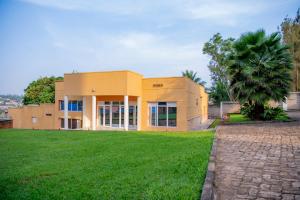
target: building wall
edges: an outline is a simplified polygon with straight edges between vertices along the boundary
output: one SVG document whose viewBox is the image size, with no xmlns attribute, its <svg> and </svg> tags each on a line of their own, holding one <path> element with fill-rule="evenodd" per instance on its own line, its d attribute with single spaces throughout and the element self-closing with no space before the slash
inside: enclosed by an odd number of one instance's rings
<svg viewBox="0 0 300 200">
<path fill-rule="evenodd" d="M 204 87 L 194 83 L 194 82 L 187 78 L 184 80 L 186 81 L 188 97 L 187 102 L 187 106 L 188 110 L 187 111 L 188 129 L 197 129 L 200 125 L 202 123 L 206 121 L 207 119 L 208 98 L 208 97 L 205 91 Z"/>
<path fill-rule="evenodd" d="M 13 128 L 35 129 L 54 129 L 55 125 L 55 115 L 54 104 L 43 104 L 39 105 L 30 105 L 24 106 L 21 108 L 10 108 L 8 111 L 9 115 L 13 120 Z M 33 123 L 33 118 L 36 118 L 36 123 Z"/>
<path fill-rule="evenodd" d="M 187 130 L 187 110 L 186 103 L 187 99 L 186 86 L 186 82 L 184 78 L 175 78 L 169 77 L 171 78 L 151 78 L 143 79 L 142 86 L 143 90 L 142 95 L 142 106 L 141 129 L 143 130 L 150 131 L 154 130 L 161 131 L 183 131 Z M 157 101 L 176 102 L 177 104 L 177 127 L 153 127 L 149 126 L 149 116 L 148 103 L 153 102 L 159 102 Z"/>
<path fill-rule="evenodd" d="M 64 79 L 65 95 L 70 96 L 89 96 L 96 95 L 94 96 L 109 95 L 118 95 L 141 96 L 141 86 L 142 76 L 134 72 L 128 71 L 114 71 L 112 72 L 99 72 L 83 73 L 79 73 L 65 74 Z"/>
</svg>

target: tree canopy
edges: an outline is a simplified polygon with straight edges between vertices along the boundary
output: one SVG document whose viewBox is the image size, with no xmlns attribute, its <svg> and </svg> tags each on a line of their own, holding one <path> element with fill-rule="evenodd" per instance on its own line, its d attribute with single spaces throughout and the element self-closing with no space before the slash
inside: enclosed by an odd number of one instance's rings
<svg viewBox="0 0 300 200">
<path fill-rule="evenodd" d="M 207 83 L 204 81 L 199 77 L 198 78 L 197 72 L 195 72 L 192 70 L 186 70 L 182 72 L 182 76 L 186 77 L 190 79 L 196 83 L 201 85 L 203 86 Z"/>
<path fill-rule="evenodd" d="M 23 91 L 25 92 L 23 100 L 24 105 L 33 104 L 50 103 L 54 103 L 55 101 L 55 81 L 64 79 L 61 77 L 56 77 L 53 76 L 49 77 L 42 77 L 30 83 L 26 89 Z"/>
<path fill-rule="evenodd" d="M 227 71 L 228 65 L 229 67 L 228 57 L 233 51 L 233 47 L 232 47 L 234 40 L 233 38 L 223 39 L 220 33 L 217 33 L 207 42 L 204 45 L 203 50 L 203 54 L 210 55 L 210 60 L 208 65 L 212 82 L 212 86 L 210 90 L 210 96 L 215 103 L 220 103 L 220 101 L 224 101 L 233 100 L 231 93 L 230 95 L 229 80 Z"/>
<path fill-rule="evenodd" d="M 293 80 L 292 85 L 292 91 L 300 91 L 300 9 L 298 9 L 297 13 L 295 18 L 293 19 L 286 17 L 282 23 L 281 26 L 281 31 L 283 35 L 283 40 L 290 48 L 290 53 L 292 54 L 293 60 L 293 64 L 294 68 L 292 72 L 292 76 Z"/>
<path fill-rule="evenodd" d="M 250 32 L 242 35 L 233 45 L 234 51 L 230 56 L 230 64 L 228 68 L 231 89 L 234 96 L 242 104 L 248 103 L 246 104 L 254 105 L 255 115 L 255 119 L 260 119 L 260 115 L 264 110 L 264 104 L 270 100 L 279 101 L 284 101 L 289 92 L 292 79 L 291 76 L 292 65 L 291 56 L 289 52 L 289 47 L 286 45 L 281 43 L 281 35 L 277 32 L 267 36 L 264 30 L 259 30 L 255 32 Z"/>
</svg>

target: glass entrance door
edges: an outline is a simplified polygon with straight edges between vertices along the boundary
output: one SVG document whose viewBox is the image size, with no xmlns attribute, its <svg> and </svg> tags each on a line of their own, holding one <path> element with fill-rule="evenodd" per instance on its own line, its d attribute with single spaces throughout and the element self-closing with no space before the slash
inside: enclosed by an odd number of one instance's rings
<svg viewBox="0 0 300 200">
<path fill-rule="evenodd" d="M 107 102 L 100 102 L 98 109 L 99 126 L 102 127 L 110 127 L 119 128 L 124 127 L 124 103 L 121 101 L 113 101 Z"/>
</svg>

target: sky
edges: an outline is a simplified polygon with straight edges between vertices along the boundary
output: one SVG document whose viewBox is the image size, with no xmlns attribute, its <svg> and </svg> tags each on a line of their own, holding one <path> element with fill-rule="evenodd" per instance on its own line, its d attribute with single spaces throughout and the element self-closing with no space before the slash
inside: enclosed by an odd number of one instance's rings
<svg viewBox="0 0 300 200">
<path fill-rule="evenodd" d="M 210 84 L 210 75 L 207 65 L 210 57 L 202 54 L 203 45 L 216 33 L 220 33 L 225 38 L 231 37 L 236 38 L 243 33 L 263 28 L 268 34 L 277 31 L 280 24 L 286 16 L 294 17 L 300 4 L 299 0 L 150 0 L 146 1 L 138 0 L 6 0 L 0 0 L 0 94 L 23 94 L 24 90 L 30 82 L 44 76 L 63 76 L 63 73 L 120 70 L 132 70 L 142 74 L 147 77 L 181 76 L 181 72 L 187 69 L 196 71 L 201 78 Z"/>
</svg>

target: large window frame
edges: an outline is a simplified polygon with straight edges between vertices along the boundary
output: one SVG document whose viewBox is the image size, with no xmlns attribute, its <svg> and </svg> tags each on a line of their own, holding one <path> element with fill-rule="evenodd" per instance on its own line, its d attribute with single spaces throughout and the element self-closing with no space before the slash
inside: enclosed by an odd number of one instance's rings
<svg viewBox="0 0 300 200">
<path fill-rule="evenodd" d="M 177 106 L 176 102 L 149 102 L 148 105 L 148 125 L 152 127 L 161 127 L 176 128 L 177 126 Z M 175 122 L 173 116 L 172 119 L 170 119 L 171 117 L 168 115 L 173 114 L 175 109 Z M 172 111 L 173 109 L 173 113 L 168 112 L 171 111 Z"/>
<path fill-rule="evenodd" d="M 68 111 L 73 112 L 82 112 L 83 105 L 82 100 L 70 100 L 72 101 L 68 101 Z M 59 109 L 60 111 L 64 111 L 64 100 L 60 100 L 59 103 Z"/>
</svg>

